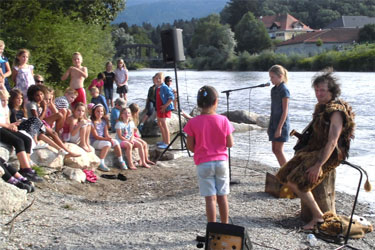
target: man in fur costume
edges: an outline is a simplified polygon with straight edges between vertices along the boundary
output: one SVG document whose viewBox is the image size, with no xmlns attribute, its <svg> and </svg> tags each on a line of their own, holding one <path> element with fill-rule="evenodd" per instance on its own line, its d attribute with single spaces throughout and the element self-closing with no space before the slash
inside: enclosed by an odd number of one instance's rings
<svg viewBox="0 0 375 250">
<path fill-rule="evenodd" d="M 316 224 L 323 221 L 323 214 L 316 201 L 311 191 L 334 169 L 339 165 L 341 161 L 347 158 L 350 145 L 350 141 L 354 136 L 354 114 L 351 108 L 344 100 L 337 99 L 341 92 L 339 85 L 331 70 L 322 73 L 314 77 L 312 85 L 318 102 L 315 107 L 313 115 L 313 120 L 305 130 L 304 134 L 303 145 L 298 145 L 294 157 L 289 161 L 283 165 L 276 175 L 280 182 L 285 184 L 310 208 L 313 217 L 311 221 L 303 227 L 305 229 L 313 229 Z"/>
</svg>

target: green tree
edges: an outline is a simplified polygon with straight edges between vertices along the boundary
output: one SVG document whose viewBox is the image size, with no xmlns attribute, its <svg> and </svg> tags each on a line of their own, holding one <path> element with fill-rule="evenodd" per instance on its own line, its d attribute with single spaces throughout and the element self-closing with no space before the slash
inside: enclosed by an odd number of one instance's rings
<svg viewBox="0 0 375 250">
<path fill-rule="evenodd" d="M 234 39 L 234 35 L 229 26 L 220 24 L 220 17 L 217 15 L 211 15 L 207 17 L 200 19 L 197 26 L 194 34 L 192 38 L 191 47 L 192 51 L 194 51 L 194 57 L 197 59 L 193 62 L 197 66 L 202 69 L 221 69 L 225 68 L 225 64 L 228 59 L 233 56 L 236 43 Z"/>
<path fill-rule="evenodd" d="M 359 42 L 361 43 L 366 42 L 375 43 L 375 24 L 367 24 L 362 28 L 360 29 L 359 34 Z"/>
<path fill-rule="evenodd" d="M 246 13 L 235 27 L 235 37 L 237 41 L 237 51 L 241 52 L 246 51 L 250 53 L 257 53 L 263 50 L 271 47 L 271 40 L 269 36 L 265 27 L 261 21 L 257 20 L 251 12 Z"/>
<path fill-rule="evenodd" d="M 228 23 L 230 25 L 233 30 L 235 26 L 240 20 L 241 20 L 242 16 L 250 11 L 251 12 L 256 16 L 260 16 L 262 14 L 261 13 L 259 9 L 260 6 L 262 1 L 258 0 L 230 0 L 223 10 L 222 20 L 224 23 Z"/>
<path fill-rule="evenodd" d="M 71 18 L 75 20 L 82 20 L 84 23 L 91 24 L 107 25 L 116 18 L 118 12 L 122 11 L 125 7 L 125 0 L 55 0 L 51 1 L 41 0 L 14 0 L 10 1 L 0 1 L 0 9 L 4 10 L 4 15 L 1 15 L 10 21 L 9 17 L 18 18 L 16 17 L 22 15 L 26 12 L 31 21 L 37 14 L 39 9 L 47 9 L 55 13 L 63 13 Z M 18 8 L 18 12 L 6 11 L 9 10 L 14 10 Z"/>
<path fill-rule="evenodd" d="M 35 66 L 34 72 L 43 75 L 49 84 L 62 87 L 66 87 L 68 83 L 61 84 L 60 78 L 67 68 L 72 64 L 71 57 L 74 52 L 79 51 L 83 56 L 83 65 L 88 67 L 89 73 L 88 83 L 97 73 L 103 70 L 105 62 L 113 57 L 114 53 L 110 30 L 99 25 L 87 24 L 82 21 L 76 20 L 72 20 L 68 17 L 58 13 L 54 13 L 50 10 L 40 8 L 36 14 L 34 14 L 31 20 L 29 15 L 22 15 L 17 19 L 2 27 L 0 31 L 0 36 L 4 39 L 8 49 L 10 61 L 14 59 L 16 51 L 20 48 L 26 48 L 30 50 L 30 63 Z M 12 9 L 7 11 L 14 11 Z"/>
</svg>

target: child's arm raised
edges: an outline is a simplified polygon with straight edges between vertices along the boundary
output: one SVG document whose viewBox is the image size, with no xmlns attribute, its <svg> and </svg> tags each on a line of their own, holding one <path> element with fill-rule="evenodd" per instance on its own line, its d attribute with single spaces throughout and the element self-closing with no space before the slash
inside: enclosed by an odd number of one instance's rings
<svg viewBox="0 0 375 250">
<path fill-rule="evenodd" d="M 65 72 L 61 78 L 62 81 L 65 81 L 69 76 L 70 75 L 72 66 L 71 67 L 70 66 L 66 72 Z"/>
</svg>

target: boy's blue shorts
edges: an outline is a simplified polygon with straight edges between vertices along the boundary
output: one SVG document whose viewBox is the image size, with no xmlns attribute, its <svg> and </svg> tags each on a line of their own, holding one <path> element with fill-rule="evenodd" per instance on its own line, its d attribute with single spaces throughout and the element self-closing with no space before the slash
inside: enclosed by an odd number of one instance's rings
<svg viewBox="0 0 375 250">
<path fill-rule="evenodd" d="M 229 181 L 230 183 L 229 176 L 229 169 L 227 161 L 211 161 L 209 162 L 202 163 L 197 166 L 197 172 L 199 187 L 200 192 L 201 196 L 211 196 L 218 195 L 220 196 L 229 194 L 230 188 Z"/>
</svg>

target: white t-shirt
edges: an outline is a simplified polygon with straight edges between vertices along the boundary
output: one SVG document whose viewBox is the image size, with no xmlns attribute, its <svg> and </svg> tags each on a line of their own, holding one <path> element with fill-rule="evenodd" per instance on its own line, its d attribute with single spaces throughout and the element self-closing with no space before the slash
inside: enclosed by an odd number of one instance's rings
<svg viewBox="0 0 375 250">
<path fill-rule="evenodd" d="M 126 78 L 126 77 L 128 74 L 128 70 L 124 68 L 119 69 L 117 68 L 114 73 L 115 73 L 115 80 L 118 85 L 124 82 Z M 128 83 L 126 80 L 125 85 L 129 84 Z M 122 86 L 121 84 L 120 86 Z"/>
<path fill-rule="evenodd" d="M 9 110 L 8 106 L 4 107 L 0 104 L 0 123 L 4 124 L 8 123 L 9 115 Z"/>
<path fill-rule="evenodd" d="M 118 121 L 115 126 L 116 131 L 118 129 L 122 130 L 121 131 L 121 135 L 127 139 L 130 139 L 132 137 L 134 133 L 135 125 L 133 121 L 131 121 L 127 124 L 121 121 Z M 120 142 L 122 141 L 118 136 L 116 132 L 116 139 Z"/>
</svg>

